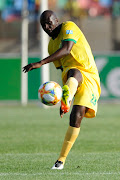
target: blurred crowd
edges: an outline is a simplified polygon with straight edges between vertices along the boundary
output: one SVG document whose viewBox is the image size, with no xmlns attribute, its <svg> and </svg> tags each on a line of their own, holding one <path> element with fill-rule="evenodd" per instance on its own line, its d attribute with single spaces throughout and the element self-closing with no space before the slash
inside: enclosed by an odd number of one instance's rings
<svg viewBox="0 0 120 180">
<path fill-rule="evenodd" d="M 48 0 L 48 7 L 53 10 L 56 9 L 60 9 L 58 10 L 62 12 L 60 13 L 69 13 L 71 16 L 76 17 L 83 17 L 88 16 L 92 17 L 103 16 L 112 16 L 116 17 L 120 16 L 120 0 Z M 22 12 L 23 8 L 23 3 L 25 0 L 2 0 L 0 2 L 0 13 L 1 19 L 2 19 L 8 22 L 11 22 L 15 20 L 19 20 L 21 17 Z M 38 17 L 39 13 L 39 9 L 41 1 L 39 0 L 27 0 L 28 6 L 29 15 L 30 19 L 35 19 Z"/>
<path fill-rule="evenodd" d="M 120 0 L 68 0 L 70 1 L 66 1 L 64 8 L 66 10 L 71 10 L 72 15 L 77 17 L 80 16 L 78 17 L 88 16 L 92 17 L 103 16 L 116 16 L 114 17 L 120 16 Z"/>
<path fill-rule="evenodd" d="M 90 43 L 93 50 L 96 51 L 101 51 L 120 50 L 120 0 L 48 0 L 48 9 L 54 10 L 61 22 L 68 20 L 72 20 L 82 29 Z M 23 14 L 27 14 L 29 18 L 28 32 L 29 40 L 29 52 L 39 52 L 40 33 L 40 29 L 39 18 L 40 14 L 41 0 L 0 0 L 0 39 L 1 43 L 0 44 L 0 53 L 13 52 L 21 52 L 21 45 L 20 47 L 21 40 L 21 33 L 22 21 Z M 27 13 L 24 13 L 24 9 L 26 9 Z M 104 38 L 103 34 L 107 34 L 104 36 L 107 38 Z M 24 7 L 26 3 L 26 8 Z M 95 41 L 92 40 L 95 39 Z M 87 27 L 86 25 L 87 22 Z"/>
<path fill-rule="evenodd" d="M 0 0 L 0 5 L 1 19 L 6 21 L 7 22 L 11 22 L 17 20 L 19 20 L 21 18 L 24 5 L 24 2 L 26 1 L 27 3 L 27 9 L 29 12 L 29 16 L 34 18 L 34 19 L 38 16 L 39 10 L 40 2 L 39 0 L 3 0 L 1 2 Z"/>
</svg>

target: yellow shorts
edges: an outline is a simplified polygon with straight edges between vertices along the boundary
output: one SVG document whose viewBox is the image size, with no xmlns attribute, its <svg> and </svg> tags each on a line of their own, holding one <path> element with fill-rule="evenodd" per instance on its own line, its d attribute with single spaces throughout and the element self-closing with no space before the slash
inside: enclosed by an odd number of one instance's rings
<svg viewBox="0 0 120 180">
<path fill-rule="evenodd" d="M 69 69 L 73 69 L 74 68 L 78 69 L 82 74 L 83 79 L 81 84 L 78 87 L 76 94 L 75 93 L 74 98 L 73 105 L 79 105 L 83 106 L 88 107 L 88 111 L 86 112 L 85 117 L 90 118 L 95 117 L 97 112 L 97 107 L 98 101 L 100 94 L 101 90 L 100 88 L 100 84 L 98 80 L 99 79 L 98 75 L 89 73 L 90 72 L 83 72 L 83 71 L 75 67 L 71 68 L 72 67 L 64 69 L 62 76 L 63 83 L 64 85 L 67 80 L 67 73 Z"/>
</svg>

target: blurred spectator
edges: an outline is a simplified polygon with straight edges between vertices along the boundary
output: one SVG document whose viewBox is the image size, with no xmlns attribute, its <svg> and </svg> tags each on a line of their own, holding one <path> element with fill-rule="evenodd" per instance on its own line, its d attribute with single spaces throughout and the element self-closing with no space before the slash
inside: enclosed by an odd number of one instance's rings
<svg viewBox="0 0 120 180">
<path fill-rule="evenodd" d="M 106 16 L 110 16 L 112 14 L 112 10 L 113 0 L 99 0 L 99 3 L 101 7 L 101 14 Z"/>
<path fill-rule="evenodd" d="M 58 0 L 57 3 L 57 4 L 60 9 L 64 9 L 65 5 L 67 4 L 68 0 Z"/>
<path fill-rule="evenodd" d="M 64 8 L 67 13 L 68 11 L 72 19 L 73 18 L 79 18 L 87 15 L 87 14 L 86 10 L 82 7 L 80 6 L 79 1 L 75 0 L 69 0 L 66 4 Z"/>
<path fill-rule="evenodd" d="M 5 1 L 6 0 L 1 0 L 0 3 L 0 11 L 4 9 L 6 4 Z"/>
<path fill-rule="evenodd" d="M 113 0 L 99 0 L 99 3 L 101 7 L 101 15 L 110 16 L 112 15 L 112 10 Z"/>
<path fill-rule="evenodd" d="M 78 4 L 81 9 L 86 9 L 87 11 L 90 7 L 91 3 L 92 0 L 77 0 Z"/>
<path fill-rule="evenodd" d="M 80 8 L 80 9 L 84 9 L 87 13 L 88 15 L 94 17 L 99 15 L 100 13 L 100 6 L 98 0 L 77 0 L 78 4 Z"/>
<path fill-rule="evenodd" d="M 103 16 L 101 15 L 107 16 L 105 15 L 110 16 L 112 14 L 112 10 L 113 0 L 77 0 L 78 3 L 80 8 L 86 10 L 88 13 L 88 15 L 93 17 L 98 16 Z"/>
<path fill-rule="evenodd" d="M 14 8 L 19 11 L 21 11 L 23 6 L 23 0 L 14 0 Z"/>
<path fill-rule="evenodd" d="M 4 8 L 1 9 L 2 11 L 1 15 L 2 19 L 8 22 L 10 22 L 20 19 L 21 15 L 21 8 L 20 10 L 21 2 L 23 0 L 16 1 L 18 0 L 14 1 L 16 0 L 4 0 L 0 1 L 2 2 L 2 7 Z"/>
<path fill-rule="evenodd" d="M 39 0 L 35 0 L 35 11 L 38 12 L 39 10 L 40 5 L 40 1 Z"/>
<path fill-rule="evenodd" d="M 113 0 L 99 0 L 99 3 L 102 7 L 109 8 L 112 6 L 113 2 Z"/>
<path fill-rule="evenodd" d="M 34 11 L 35 9 L 35 0 L 28 0 L 28 10 L 30 11 Z"/>
<path fill-rule="evenodd" d="M 49 9 L 53 9 L 52 10 L 56 9 L 56 6 L 57 0 L 48 0 L 48 5 Z"/>
<path fill-rule="evenodd" d="M 80 13 L 80 16 L 83 17 L 87 16 L 88 14 L 88 10 L 91 4 L 91 0 L 77 0 L 78 5 Z"/>
<path fill-rule="evenodd" d="M 99 16 L 101 12 L 101 9 L 98 1 L 96 0 L 91 0 L 91 2 L 88 13 L 90 15 L 88 16 L 94 17 Z"/>
<path fill-rule="evenodd" d="M 23 6 L 23 4 L 24 0 L 0 0 L 0 9 L 2 12 L 1 17 L 2 15 L 2 19 L 8 22 L 13 22 L 11 21 L 19 20 L 21 17 Z M 39 5 L 38 1 L 41 2 L 38 0 L 28 0 L 28 5 L 29 15 L 29 19 L 33 21 L 35 19 L 37 19 L 39 12 Z"/>
<path fill-rule="evenodd" d="M 111 9 L 113 9 L 113 13 L 112 13 L 114 17 L 119 17 L 120 15 L 120 1 L 118 0 L 114 0 L 113 4 L 113 8 Z"/>
<path fill-rule="evenodd" d="M 8 7 L 10 8 L 6 8 L 6 9 L 2 11 L 2 16 L 3 20 L 7 21 L 8 22 L 13 22 L 11 21 L 19 20 L 21 16 L 21 15 L 20 11 L 16 11 L 14 8 Z"/>
</svg>

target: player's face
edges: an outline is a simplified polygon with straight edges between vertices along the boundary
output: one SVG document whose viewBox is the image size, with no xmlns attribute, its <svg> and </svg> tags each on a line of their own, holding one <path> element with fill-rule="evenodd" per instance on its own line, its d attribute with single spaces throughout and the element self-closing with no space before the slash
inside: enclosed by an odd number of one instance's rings
<svg viewBox="0 0 120 180">
<path fill-rule="evenodd" d="M 42 26 L 42 27 L 47 34 L 51 37 L 54 35 L 54 30 L 58 25 L 58 20 L 55 16 L 54 18 L 54 15 L 49 15 L 51 16 L 41 18 L 40 21 L 40 22 Z"/>
</svg>

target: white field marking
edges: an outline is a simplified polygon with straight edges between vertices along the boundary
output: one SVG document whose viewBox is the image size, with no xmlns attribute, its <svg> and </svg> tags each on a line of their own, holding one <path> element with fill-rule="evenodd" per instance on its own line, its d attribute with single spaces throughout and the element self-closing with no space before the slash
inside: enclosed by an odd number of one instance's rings
<svg viewBox="0 0 120 180">
<path fill-rule="evenodd" d="M 49 153 L 1 153 L 0 156 L 17 156 L 15 155 L 19 156 L 23 155 L 21 156 L 27 156 L 31 155 L 31 156 L 35 155 L 39 156 L 38 155 L 42 156 L 47 155 L 47 156 L 52 155 L 56 155 L 60 153 L 54 153 L 56 152 L 52 153 L 51 152 Z M 93 155 L 106 154 L 106 155 L 109 154 L 119 154 L 120 156 L 120 152 L 94 152 L 96 153 L 92 152 L 89 152 L 85 153 L 81 153 L 82 156 L 87 155 Z M 70 153 L 73 154 L 73 152 Z"/>
<path fill-rule="evenodd" d="M 30 156 L 28 155 L 32 156 L 35 155 L 40 156 L 38 155 L 42 156 L 47 155 L 47 156 L 51 155 L 55 155 L 56 154 L 57 155 L 59 153 L 2 153 L 4 154 L 0 154 L 0 156 Z"/>
<path fill-rule="evenodd" d="M 120 175 L 120 172 L 95 172 L 87 173 L 89 172 L 84 173 L 74 172 L 68 173 L 70 172 L 66 172 L 57 171 L 57 173 L 54 173 L 56 172 L 53 170 L 51 171 L 54 171 L 53 173 L 51 172 L 47 172 L 47 176 L 48 175 L 54 175 L 54 176 L 58 175 L 58 172 L 60 172 L 61 175 L 80 175 L 78 176 L 85 175 Z M 41 172 L 37 173 L 21 173 L 17 172 L 19 173 L 0 173 L 0 176 L 14 176 L 12 175 L 17 176 L 34 176 L 45 175 L 46 173 L 43 172 L 39 173 Z"/>
</svg>

